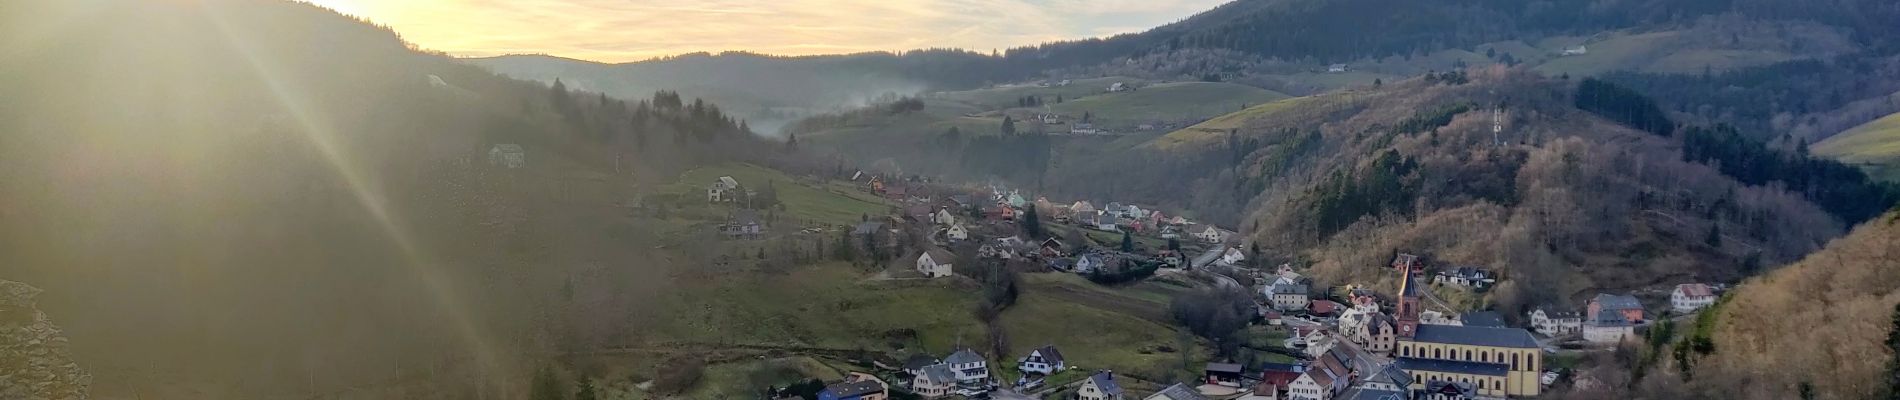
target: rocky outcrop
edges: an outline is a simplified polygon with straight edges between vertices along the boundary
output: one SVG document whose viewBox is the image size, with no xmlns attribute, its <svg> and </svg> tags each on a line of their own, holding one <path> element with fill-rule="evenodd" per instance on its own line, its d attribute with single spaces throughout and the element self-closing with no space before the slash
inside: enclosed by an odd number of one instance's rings
<svg viewBox="0 0 1900 400">
<path fill-rule="evenodd" d="M 35 307 L 34 298 L 41 290 L 22 283 L 0 280 L 0 399 L 43 400 L 87 399 L 92 377 L 72 360 L 68 351 L 68 342 L 59 329 L 50 322 L 46 316 Z"/>
</svg>

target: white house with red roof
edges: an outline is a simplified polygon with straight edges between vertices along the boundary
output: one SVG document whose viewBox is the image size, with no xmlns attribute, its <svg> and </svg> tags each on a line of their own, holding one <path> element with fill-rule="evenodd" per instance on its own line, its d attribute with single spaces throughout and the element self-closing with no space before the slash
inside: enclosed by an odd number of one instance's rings
<svg viewBox="0 0 1900 400">
<path fill-rule="evenodd" d="M 1673 310 L 1680 313 L 1692 312 L 1712 305 L 1717 297 L 1714 290 L 1711 286 L 1699 283 L 1679 284 L 1671 294 L 1671 302 Z"/>
</svg>

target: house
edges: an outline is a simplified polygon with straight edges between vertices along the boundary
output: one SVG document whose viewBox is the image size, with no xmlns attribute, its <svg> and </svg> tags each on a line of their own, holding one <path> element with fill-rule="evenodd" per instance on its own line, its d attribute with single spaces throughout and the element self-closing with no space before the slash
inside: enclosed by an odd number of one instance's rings
<svg viewBox="0 0 1900 400">
<path fill-rule="evenodd" d="M 1103 253 L 1090 253 L 1077 257 L 1074 267 L 1074 272 L 1087 274 L 1085 273 L 1107 272 L 1116 267 L 1121 260 L 1119 257 L 1109 254 Z"/>
<path fill-rule="evenodd" d="M 1585 320 L 1581 330 L 1582 335 L 1585 340 L 1593 343 L 1606 344 L 1614 344 L 1635 336 L 1634 328 L 1636 323 L 1630 321 L 1616 313 L 1600 313 L 1597 319 L 1589 319 Z"/>
<path fill-rule="evenodd" d="M 1167 387 L 1150 396 L 1143 398 L 1143 400 L 1209 400 L 1208 397 L 1203 396 L 1196 390 L 1183 384 L 1178 383 Z"/>
<path fill-rule="evenodd" d="M 1474 326 L 1430 325 L 1421 323 L 1423 307 L 1420 294 L 1425 290 L 1419 282 L 1422 271 L 1416 257 L 1393 263 L 1400 274 L 1399 297 L 1394 314 L 1399 336 L 1394 354 L 1398 366 L 1413 378 L 1412 389 L 1423 389 L 1424 382 L 1432 380 L 1471 382 L 1481 395 L 1492 397 L 1528 397 L 1540 395 L 1542 387 L 1537 381 L 1543 367 L 1541 347 L 1529 332 L 1523 329 Z"/>
<path fill-rule="evenodd" d="M 1503 328 L 1507 326 L 1500 315 L 1494 311 L 1474 311 L 1460 315 L 1461 325 L 1466 326 L 1491 327 Z"/>
<path fill-rule="evenodd" d="M 919 222 L 933 222 L 934 214 L 929 206 L 925 204 L 913 204 L 903 207 L 903 216 L 910 221 Z"/>
<path fill-rule="evenodd" d="M 1325 332 L 1317 332 L 1317 334 L 1309 336 L 1306 340 L 1307 344 L 1304 350 L 1307 356 L 1315 358 L 1322 356 L 1333 349 L 1342 342 L 1341 338 L 1337 337 Z"/>
<path fill-rule="evenodd" d="M 1391 318 L 1385 314 L 1374 312 L 1366 315 L 1366 321 L 1354 333 L 1349 339 L 1371 353 L 1383 355 L 1389 355 L 1395 348 L 1397 339 L 1396 326 Z"/>
<path fill-rule="evenodd" d="M 1077 201 L 1070 206 L 1070 212 L 1078 219 L 1085 217 L 1092 217 L 1097 213 L 1093 205 L 1086 201 Z"/>
<path fill-rule="evenodd" d="M 488 154 L 488 162 L 492 165 L 501 166 L 510 169 L 520 168 L 525 166 L 525 151 L 519 144 L 497 144 L 492 146 Z"/>
<path fill-rule="evenodd" d="M 1565 56 L 1569 56 L 1584 55 L 1588 54 L 1588 50 L 1586 46 L 1579 44 L 1579 45 L 1568 47 L 1563 50 L 1561 54 Z"/>
<path fill-rule="evenodd" d="M 1243 376 L 1241 364 L 1225 363 L 1209 363 L 1204 367 L 1203 383 L 1213 385 L 1224 386 L 1236 388 L 1242 387 Z"/>
<path fill-rule="evenodd" d="M 1094 221 L 1090 226 L 1091 228 L 1103 231 L 1114 232 L 1119 232 L 1120 230 L 1117 224 L 1119 219 L 1113 215 L 1101 214 L 1094 216 Z"/>
<path fill-rule="evenodd" d="M 943 362 L 951 367 L 959 384 L 961 389 L 987 388 L 990 376 L 987 366 L 987 360 L 973 351 L 966 349 L 961 349 L 944 358 Z"/>
<path fill-rule="evenodd" d="M 1310 303 L 1308 307 L 1308 312 L 1313 315 L 1320 316 L 1333 316 L 1340 312 L 1343 308 L 1340 304 L 1329 300 L 1315 300 Z"/>
<path fill-rule="evenodd" d="M 895 236 L 891 229 L 888 229 L 884 223 L 879 221 L 866 221 L 853 226 L 852 237 L 858 239 L 859 243 L 853 245 L 868 249 L 872 246 L 888 249 L 895 247 Z"/>
<path fill-rule="evenodd" d="M 1124 391 L 1114 379 L 1113 371 L 1102 371 L 1090 376 L 1076 391 L 1076 399 L 1081 400 L 1124 400 Z"/>
<path fill-rule="evenodd" d="M 760 237 L 765 231 L 756 210 L 746 209 L 740 209 L 733 212 L 728 218 L 728 222 L 720 226 L 720 232 L 729 238 L 744 238 L 755 239 Z"/>
<path fill-rule="evenodd" d="M 1121 92 L 1131 90 L 1131 86 L 1124 84 L 1126 83 L 1117 82 L 1112 84 L 1111 84 L 1107 90 L 1109 92 Z"/>
<path fill-rule="evenodd" d="M 1117 217 L 1124 217 L 1127 209 L 1124 205 L 1118 202 L 1110 202 L 1100 210 L 1105 214 Z"/>
<path fill-rule="evenodd" d="M 1459 267 L 1452 269 L 1441 271 L 1434 277 L 1434 284 L 1446 285 L 1475 290 L 1484 290 L 1495 284 L 1496 280 L 1491 272 L 1477 267 Z"/>
<path fill-rule="evenodd" d="M 1713 304 L 1717 297 L 1709 285 L 1699 283 L 1679 284 L 1671 294 L 1672 310 L 1681 313 L 1692 312 Z"/>
<path fill-rule="evenodd" d="M 1267 288 L 1268 294 L 1274 308 L 1285 311 L 1303 310 L 1308 308 L 1310 299 L 1308 295 L 1308 288 L 1306 284 L 1296 279 L 1281 278 Z"/>
<path fill-rule="evenodd" d="M 900 186 L 885 187 L 884 193 L 885 197 L 890 199 L 902 201 L 908 197 L 908 191 L 906 187 Z"/>
<path fill-rule="evenodd" d="M 957 241 L 967 240 L 969 237 L 969 231 L 961 224 L 951 224 L 949 227 L 945 228 L 945 237 L 950 240 Z"/>
<path fill-rule="evenodd" d="M 1580 333 L 1582 327 L 1582 318 L 1577 312 L 1548 312 L 1540 307 L 1529 314 L 1529 319 L 1534 331 L 1547 336 L 1557 336 Z"/>
<path fill-rule="evenodd" d="M 941 208 L 933 214 L 931 218 L 931 222 L 941 225 L 951 225 L 955 224 L 957 220 L 953 213 L 952 214 L 948 208 Z"/>
<path fill-rule="evenodd" d="M 1304 372 L 1304 367 L 1298 364 L 1264 363 L 1261 367 L 1262 371 L 1261 375 L 1251 392 L 1242 396 L 1237 400 L 1278 400 L 1287 398 L 1291 383 L 1299 378 Z"/>
<path fill-rule="evenodd" d="M 1231 266 L 1238 265 L 1241 262 L 1247 259 L 1245 255 L 1238 247 L 1231 247 L 1224 252 L 1218 260 L 1219 264 Z"/>
<path fill-rule="evenodd" d="M 1612 316 L 1619 316 L 1629 324 L 1638 324 L 1646 320 L 1644 308 L 1638 300 L 1632 296 L 1624 295 L 1599 294 L 1589 301 L 1585 317 L 1585 321 L 1603 321 L 1613 319 Z"/>
<path fill-rule="evenodd" d="M 1226 237 L 1225 233 L 1212 225 L 1202 224 L 1189 226 L 1187 232 L 1190 236 L 1204 243 L 1211 244 L 1217 244 L 1222 242 Z"/>
<path fill-rule="evenodd" d="M 928 278 L 937 278 L 950 276 L 953 270 L 952 265 L 954 259 L 954 255 L 947 251 L 937 248 L 932 248 L 924 252 L 918 258 L 916 262 L 916 270 Z"/>
<path fill-rule="evenodd" d="M 1190 224 L 1189 220 L 1182 216 L 1175 216 L 1167 222 L 1171 225 L 1180 226 L 1185 226 Z"/>
<path fill-rule="evenodd" d="M 922 375 L 924 368 L 933 365 L 940 364 L 939 360 L 926 354 L 919 353 L 912 355 L 906 359 L 902 367 L 905 373 L 913 376 Z"/>
<path fill-rule="evenodd" d="M 709 202 L 728 202 L 736 200 L 738 196 L 737 190 L 740 184 L 730 176 L 721 176 L 710 185 L 707 190 L 707 197 Z"/>
<path fill-rule="evenodd" d="M 954 372 L 948 364 L 939 363 L 930 365 L 922 368 L 919 374 L 914 375 L 911 391 L 926 398 L 937 398 L 951 395 L 958 386 L 958 381 Z"/>
<path fill-rule="evenodd" d="M 1046 345 L 1032 350 L 1028 355 L 1019 360 L 1018 369 L 1025 373 L 1033 373 L 1045 375 L 1049 375 L 1066 369 L 1066 365 L 1063 357 L 1059 351 L 1051 345 Z"/>
<path fill-rule="evenodd" d="M 1015 257 L 1015 252 L 1012 247 L 996 244 L 984 244 L 978 247 L 977 253 L 978 257 L 989 259 L 997 259 L 1008 260 Z"/>
<path fill-rule="evenodd" d="M 1013 208 L 1023 208 L 1028 204 L 1027 200 L 1017 193 L 1012 191 L 1003 201 L 1004 203 Z"/>
<path fill-rule="evenodd" d="M 1052 258 L 1057 257 L 1063 257 L 1067 255 L 1067 249 L 1063 242 L 1053 237 L 1051 237 L 1044 240 L 1039 246 L 1039 250 L 1043 256 Z"/>
<path fill-rule="evenodd" d="M 884 382 L 868 374 L 854 373 L 841 382 L 828 385 L 818 393 L 818 400 L 883 400 L 888 399 L 887 386 Z"/>
<path fill-rule="evenodd" d="M 1350 69 L 1347 64 L 1339 63 L 1328 65 L 1327 72 L 1332 73 L 1342 73 L 1346 72 Z"/>
</svg>

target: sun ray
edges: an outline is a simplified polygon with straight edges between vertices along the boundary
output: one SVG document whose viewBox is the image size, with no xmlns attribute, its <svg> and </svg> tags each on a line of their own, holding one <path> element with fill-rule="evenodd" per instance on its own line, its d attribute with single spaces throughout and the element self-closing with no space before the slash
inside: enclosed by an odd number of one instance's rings
<svg viewBox="0 0 1900 400">
<path fill-rule="evenodd" d="M 215 25 L 224 40 L 246 60 L 249 68 L 267 87 L 276 101 L 286 109 L 300 126 L 304 138 L 320 152 L 332 169 L 348 186 L 359 205 L 375 219 L 387 237 L 404 256 L 405 266 L 422 281 L 438 306 L 449 316 L 484 376 L 497 376 L 501 367 L 491 342 L 471 317 L 467 305 L 449 282 L 438 260 L 417 244 L 416 239 L 392 212 L 386 197 L 371 182 L 371 175 L 338 142 L 336 129 L 330 124 L 333 120 L 299 94 L 306 92 L 292 86 L 297 83 L 278 74 L 281 69 L 268 57 L 260 57 L 259 47 L 249 41 L 249 34 L 237 32 L 216 7 L 206 7 L 208 19 Z"/>
</svg>

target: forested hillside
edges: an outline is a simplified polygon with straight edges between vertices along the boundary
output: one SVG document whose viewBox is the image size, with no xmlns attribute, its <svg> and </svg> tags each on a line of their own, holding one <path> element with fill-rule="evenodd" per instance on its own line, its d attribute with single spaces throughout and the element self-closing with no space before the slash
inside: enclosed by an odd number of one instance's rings
<svg viewBox="0 0 1900 400">
<path fill-rule="evenodd" d="M 94 373 L 98 398 L 312 398 L 376 386 L 389 398 L 518 398 L 538 352 L 598 340 L 574 334 L 576 323 L 623 329 L 633 315 L 601 311 L 626 309 L 646 299 L 622 294 L 590 300 L 591 313 L 558 312 L 575 293 L 593 293 L 570 277 L 583 272 L 597 281 L 652 282 L 669 261 L 652 250 L 652 234 L 615 225 L 623 203 L 637 198 L 643 185 L 710 161 L 752 158 L 760 147 L 742 125 L 713 105 L 667 93 L 626 101 L 504 78 L 438 54 L 419 53 L 389 31 L 309 5 L 286 1 L 27 1 L 0 4 L 0 121 L 0 276 L 40 287 L 39 306 L 65 329 L 78 364 Z M 519 145 L 526 166 L 510 169 L 495 145 Z"/>
<path fill-rule="evenodd" d="M 1895 318 L 1900 316 L 1900 257 L 1900 227 L 1890 213 L 1865 224 L 1821 250 L 1785 268 L 1746 281 L 1724 297 L 1713 314 L 1677 329 L 1679 340 L 1661 356 L 1652 372 L 1633 382 L 1626 373 L 1609 369 L 1593 371 L 1608 385 L 1600 389 L 1575 393 L 1568 398 L 1639 398 L 1662 399 L 1693 398 L 1752 399 L 1883 399 L 1894 387 L 1896 336 Z"/>
</svg>

